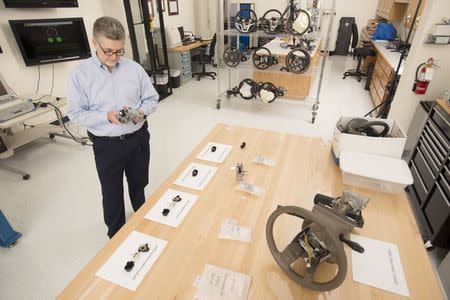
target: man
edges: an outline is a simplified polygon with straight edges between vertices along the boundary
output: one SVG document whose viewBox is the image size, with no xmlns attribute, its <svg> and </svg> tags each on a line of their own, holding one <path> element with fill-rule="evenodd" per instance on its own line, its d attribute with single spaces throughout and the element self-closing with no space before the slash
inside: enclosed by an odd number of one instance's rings
<svg viewBox="0 0 450 300">
<path fill-rule="evenodd" d="M 147 129 L 146 117 L 156 110 L 159 97 L 144 69 L 134 61 L 124 58 L 125 30 L 119 21 L 110 17 L 101 17 L 95 21 L 93 28 L 93 42 L 96 52 L 92 57 L 74 68 L 70 75 L 68 87 L 68 116 L 73 122 L 86 127 L 93 144 L 96 166 L 102 190 L 104 220 L 108 228 L 108 235 L 111 239 L 117 231 L 125 224 L 125 216 L 123 182 L 123 173 L 127 176 L 129 194 L 134 211 L 138 210 L 145 201 L 144 188 L 148 184 L 150 151 L 149 142 L 150 135 Z M 121 119 L 119 113 L 124 108 L 130 108 L 136 111 L 129 123 Z"/>
</svg>

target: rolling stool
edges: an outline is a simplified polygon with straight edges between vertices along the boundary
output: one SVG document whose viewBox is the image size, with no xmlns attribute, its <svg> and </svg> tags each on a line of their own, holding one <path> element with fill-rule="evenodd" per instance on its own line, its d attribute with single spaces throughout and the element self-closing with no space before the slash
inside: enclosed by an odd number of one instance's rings
<svg viewBox="0 0 450 300">
<path fill-rule="evenodd" d="M 343 78 L 344 79 L 349 76 L 353 76 L 357 78 L 358 82 L 362 81 L 361 80 L 361 77 L 369 75 L 365 72 L 361 70 L 362 60 L 368 56 L 374 56 L 376 55 L 375 51 L 365 46 L 366 47 L 362 47 L 354 48 L 354 58 L 358 56 L 358 61 L 357 68 L 348 70 L 344 73 Z"/>
</svg>

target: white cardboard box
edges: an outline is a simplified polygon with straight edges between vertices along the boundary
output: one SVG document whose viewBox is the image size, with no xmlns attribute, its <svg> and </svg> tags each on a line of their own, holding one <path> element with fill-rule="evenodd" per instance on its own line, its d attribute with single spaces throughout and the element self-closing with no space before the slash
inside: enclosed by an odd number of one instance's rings
<svg viewBox="0 0 450 300">
<path fill-rule="evenodd" d="M 390 125 L 389 135 L 390 137 L 385 137 L 381 138 L 356 135 L 343 133 L 338 128 L 338 124 L 346 126 L 349 121 L 355 118 L 361 118 L 359 117 L 344 117 L 343 115 L 337 123 L 333 135 L 333 145 L 332 150 L 335 158 L 339 159 L 341 152 L 346 151 L 381 155 L 398 158 L 401 158 L 406 142 L 407 137 L 405 133 L 398 123 L 394 120 L 388 119 L 381 119 Z M 380 121 L 380 119 L 372 118 L 363 118 L 372 121 Z"/>
<path fill-rule="evenodd" d="M 342 151 L 340 159 L 340 166 L 343 176 L 343 184 L 346 185 L 361 187 L 378 191 L 396 194 L 401 192 L 408 185 L 413 184 L 413 178 L 406 162 L 399 158 L 356 152 L 352 152 Z"/>
</svg>

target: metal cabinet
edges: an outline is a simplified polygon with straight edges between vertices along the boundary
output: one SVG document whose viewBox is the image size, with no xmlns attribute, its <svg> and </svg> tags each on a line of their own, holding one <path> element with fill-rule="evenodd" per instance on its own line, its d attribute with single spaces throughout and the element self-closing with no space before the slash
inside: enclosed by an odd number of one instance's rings
<svg viewBox="0 0 450 300">
<path fill-rule="evenodd" d="M 192 78 L 191 59 L 191 55 L 190 51 L 187 51 L 183 52 L 169 52 L 169 63 L 170 69 L 175 70 L 180 70 L 180 78 L 181 86 Z"/>
<path fill-rule="evenodd" d="M 415 182 L 407 188 L 411 200 L 419 218 L 419 222 L 424 240 L 428 240 L 434 245 L 446 248 L 450 248 L 450 143 L 450 109 L 444 101 L 438 100 L 431 110 L 426 121 L 409 162 L 409 166 Z"/>
</svg>

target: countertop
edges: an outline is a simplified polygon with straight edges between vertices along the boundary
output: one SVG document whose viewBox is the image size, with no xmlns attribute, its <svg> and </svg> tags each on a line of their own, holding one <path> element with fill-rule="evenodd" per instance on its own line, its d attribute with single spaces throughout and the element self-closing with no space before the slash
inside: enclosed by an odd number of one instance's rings
<svg viewBox="0 0 450 300">
<path fill-rule="evenodd" d="M 378 40 L 376 41 L 372 41 L 372 42 L 378 53 L 380 53 L 394 70 L 395 71 L 396 70 L 401 56 L 401 52 L 392 52 L 392 49 L 387 49 L 386 46 L 387 46 L 389 42 L 385 40 Z M 399 72 L 399 76 L 400 74 L 401 76 L 404 69 L 405 61 L 404 59 L 401 66 Z"/>
</svg>

